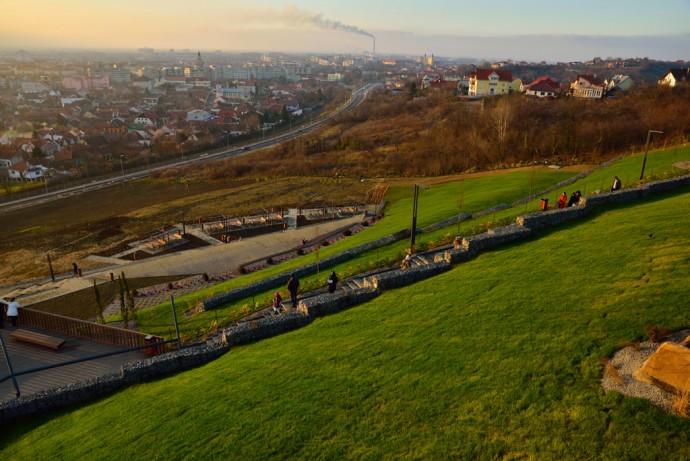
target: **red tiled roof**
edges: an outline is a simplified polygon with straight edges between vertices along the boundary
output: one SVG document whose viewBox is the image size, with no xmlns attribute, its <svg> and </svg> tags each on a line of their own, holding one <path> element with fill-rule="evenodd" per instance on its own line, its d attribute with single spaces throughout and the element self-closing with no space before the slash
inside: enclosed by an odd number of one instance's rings
<svg viewBox="0 0 690 461">
<path fill-rule="evenodd" d="M 594 75 L 590 74 L 586 74 L 582 75 L 578 75 L 576 80 L 582 79 L 590 83 L 591 85 L 596 86 L 605 86 L 604 84 L 597 79 Z"/>
<path fill-rule="evenodd" d="M 528 86 L 529 90 L 536 91 L 559 91 L 560 85 L 556 82 L 550 79 L 549 77 L 544 76 L 537 79 Z"/>
<path fill-rule="evenodd" d="M 470 78 L 475 78 L 479 80 L 488 80 L 490 75 L 495 73 L 499 77 L 499 81 L 503 81 L 512 82 L 512 70 L 487 69 L 477 69 L 470 74 Z"/>
</svg>

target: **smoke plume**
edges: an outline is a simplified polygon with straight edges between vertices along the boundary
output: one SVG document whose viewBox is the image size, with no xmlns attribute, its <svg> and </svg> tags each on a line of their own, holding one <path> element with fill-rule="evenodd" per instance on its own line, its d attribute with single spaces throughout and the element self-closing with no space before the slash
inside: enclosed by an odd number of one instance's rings
<svg viewBox="0 0 690 461">
<path fill-rule="evenodd" d="M 372 34 L 355 26 L 344 24 L 338 21 L 334 21 L 324 18 L 322 14 L 314 14 L 300 9 L 293 5 L 287 5 L 281 13 L 281 18 L 286 24 L 298 26 L 308 24 L 313 25 L 325 30 L 338 30 L 362 35 L 374 38 Z"/>
</svg>

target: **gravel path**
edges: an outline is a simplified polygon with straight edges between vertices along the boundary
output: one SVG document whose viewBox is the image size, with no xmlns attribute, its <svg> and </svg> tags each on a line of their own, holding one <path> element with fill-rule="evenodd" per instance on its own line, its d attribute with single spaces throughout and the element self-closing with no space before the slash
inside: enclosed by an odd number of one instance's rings
<svg viewBox="0 0 690 461">
<path fill-rule="evenodd" d="M 633 346 L 629 346 L 617 351 L 611 359 L 611 363 L 616 367 L 620 379 L 613 373 L 604 373 L 602 380 L 602 386 L 605 392 L 616 391 L 625 395 L 646 399 L 667 413 L 673 412 L 673 394 L 655 386 L 639 381 L 632 376 L 633 372 L 641 368 L 645 360 L 657 350 L 661 343 L 644 342 Z M 671 342 L 680 343 L 690 334 L 690 330 L 684 330 L 675 333 L 667 338 L 665 342 Z"/>
</svg>

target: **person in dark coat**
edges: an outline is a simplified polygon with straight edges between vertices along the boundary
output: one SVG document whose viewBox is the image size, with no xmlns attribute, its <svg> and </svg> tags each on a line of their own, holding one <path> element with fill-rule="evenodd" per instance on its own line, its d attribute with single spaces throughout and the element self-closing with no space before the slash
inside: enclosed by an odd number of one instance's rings
<svg viewBox="0 0 690 461">
<path fill-rule="evenodd" d="M 295 274 L 291 274 L 291 275 L 287 285 L 287 288 L 290 293 L 291 300 L 293 308 L 297 308 L 297 296 L 300 283 Z"/>
<path fill-rule="evenodd" d="M 330 293 L 334 293 L 336 289 L 337 284 L 339 280 L 335 272 L 336 271 L 332 271 L 327 281 L 329 294 Z"/>
</svg>

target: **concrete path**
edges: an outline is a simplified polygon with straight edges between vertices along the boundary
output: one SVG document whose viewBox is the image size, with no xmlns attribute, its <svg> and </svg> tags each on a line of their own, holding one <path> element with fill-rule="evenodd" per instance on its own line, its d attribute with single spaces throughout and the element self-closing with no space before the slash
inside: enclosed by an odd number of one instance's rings
<svg viewBox="0 0 690 461">
<path fill-rule="evenodd" d="M 315 225 L 233 241 L 227 244 L 211 246 L 169 254 L 137 261 L 120 262 L 117 266 L 102 270 L 91 270 L 82 277 L 71 277 L 54 282 L 50 281 L 38 281 L 34 284 L 0 294 L 6 298 L 16 297 L 21 304 L 25 306 L 87 288 L 92 287 L 94 280 L 98 283 L 110 281 L 110 273 L 118 274 L 123 271 L 128 279 L 151 277 L 201 274 L 205 272 L 209 274 L 220 274 L 235 271 L 240 264 L 264 258 L 300 246 L 303 239 L 312 240 L 322 235 L 351 226 L 362 221 L 362 214 L 350 218 L 326 222 Z"/>
</svg>

